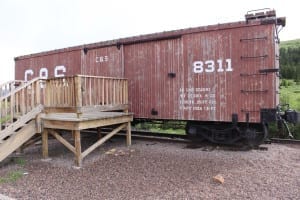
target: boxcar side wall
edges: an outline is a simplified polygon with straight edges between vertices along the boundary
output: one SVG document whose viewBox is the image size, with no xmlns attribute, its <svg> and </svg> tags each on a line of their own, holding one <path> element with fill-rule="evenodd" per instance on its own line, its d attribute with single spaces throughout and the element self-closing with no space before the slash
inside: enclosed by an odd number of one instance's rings
<svg viewBox="0 0 300 200">
<path fill-rule="evenodd" d="M 274 34 L 273 25 L 258 25 L 231 29 L 210 31 L 184 35 L 180 38 L 125 46 L 124 54 L 125 62 L 125 77 L 129 79 L 131 108 L 137 118 L 179 119 L 184 120 L 217 121 L 231 121 L 234 113 L 238 114 L 240 121 L 246 121 L 245 115 L 249 112 L 250 122 L 260 122 L 260 108 L 274 108 L 277 104 L 274 92 L 276 75 L 268 73 L 260 73 L 259 70 L 274 68 Z"/>
<path fill-rule="evenodd" d="M 83 62 L 81 68 L 81 73 L 85 75 L 97 75 L 115 77 L 123 77 L 124 75 L 124 69 L 122 66 L 122 49 L 118 48 L 115 46 L 110 46 L 108 47 L 98 48 L 82 51 L 82 60 Z"/>
<path fill-rule="evenodd" d="M 89 48 L 80 47 L 69 50 L 22 57 L 16 60 L 16 70 L 15 79 L 27 80 L 39 76 L 45 77 L 68 76 L 79 74 L 101 76 L 126 77 L 129 83 L 129 111 L 134 113 L 135 118 L 212 121 L 230 122 L 233 114 L 238 114 L 240 123 L 246 121 L 246 113 L 249 113 L 250 122 L 260 122 L 260 108 L 275 108 L 278 103 L 278 87 L 279 79 L 275 73 L 261 73 L 260 70 L 279 68 L 276 56 L 277 52 L 275 38 L 275 25 L 254 23 L 248 25 L 244 23 L 238 23 L 234 25 L 219 26 L 223 28 L 204 29 L 201 31 L 183 32 L 176 37 L 138 42 L 137 41 L 120 44 L 114 44 Z"/>
<path fill-rule="evenodd" d="M 81 73 L 81 53 L 80 49 L 75 51 L 71 51 L 61 52 L 51 54 L 47 54 L 38 56 L 32 56 L 24 58 L 17 58 L 15 62 L 15 80 L 30 80 L 36 77 L 52 78 L 54 77 L 69 76 Z"/>
</svg>

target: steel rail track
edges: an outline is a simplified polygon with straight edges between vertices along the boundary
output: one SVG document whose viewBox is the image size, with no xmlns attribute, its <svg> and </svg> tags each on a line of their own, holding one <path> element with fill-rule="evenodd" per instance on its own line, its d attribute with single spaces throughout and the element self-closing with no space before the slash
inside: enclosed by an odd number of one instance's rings
<svg viewBox="0 0 300 200">
<path fill-rule="evenodd" d="M 299 144 L 300 146 L 300 140 L 293 139 L 289 139 L 275 138 L 270 138 L 270 141 L 274 143 L 290 144 Z"/>
<path fill-rule="evenodd" d="M 170 134 L 153 132 L 147 131 L 136 130 L 132 130 L 132 137 L 134 138 L 148 140 L 152 140 L 159 141 L 159 140 L 163 141 L 176 142 L 187 143 L 191 143 L 193 142 L 189 139 L 188 139 L 187 135 Z M 289 144 L 300 144 L 300 140 L 290 139 L 274 138 L 270 138 L 269 140 L 264 143 L 267 144 L 274 143 Z M 126 136 L 126 133 L 124 132 L 120 132 L 122 133 L 119 133 L 115 136 Z M 93 132 L 95 131 L 90 131 Z"/>
</svg>

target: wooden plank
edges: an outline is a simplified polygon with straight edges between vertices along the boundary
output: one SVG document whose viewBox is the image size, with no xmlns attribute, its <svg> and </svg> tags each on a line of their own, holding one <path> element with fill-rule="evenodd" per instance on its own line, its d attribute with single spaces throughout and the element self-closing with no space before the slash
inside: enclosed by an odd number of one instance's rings
<svg viewBox="0 0 300 200">
<path fill-rule="evenodd" d="M 30 101 L 31 108 L 32 110 L 35 106 L 35 97 L 34 99 L 35 95 L 35 91 L 34 84 L 33 82 L 30 86 L 31 94 L 31 103 Z"/>
<path fill-rule="evenodd" d="M 110 99 L 108 103 L 111 104 L 113 104 L 113 97 L 114 91 L 113 84 L 113 80 L 110 79 L 109 81 L 110 83 L 110 88 L 109 93 Z"/>
<path fill-rule="evenodd" d="M 120 116 L 111 118 L 99 119 L 94 119 L 82 121 L 80 121 L 80 118 L 75 118 L 79 121 L 75 121 L 74 118 L 64 119 L 67 120 L 71 120 L 69 121 L 65 121 L 57 119 L 57 120 L 43 118 L 44 126 L 44 128 L 62 129 L 65 130 L 81 130 L 90 128 L 94 128 L 104 126 L 112 125 L 116 124 L 125 123 L 133 120 L 133 116 L 132 115 L 129 115 L 125 116 Z"/>
<path fill-rule="evenodd" d="M 82 158 L 81 147 L 81 139 L 80 132 L 81 131 L 77 130 L 75 132 L 74 130 L 75 140 L 75 161 L 77 165 L 77 166 L 81 167 L 82 163 L 82 160 L 83 156 Z"/>
<path fill-rule="evenodd" d="M 131 146 L 131 124 L 129 121 L 127 124 L 126 136 L 126 140 L 127 146 Z"/>
<path fill-rule="evenodd" d="M 117 80 L 116 96 L 116 100 L 115 104 L 120 104 L 120 96 L 119 92 L 121 88 L 121 85 L 119 80 Z"/>
<path fill-rule="evenodd" d="M 108 104 L 109 102 L 109 98 L 108 97 L 109 93 L 108 95 L 109 87 L 109 81 L 107 80 L 104 81 L 106 82 L 105 95 L 106 99 L 105 104 Z"/>
<path fill-rule="evenodd" d="M 82 85 L 81 81 L 81 77 L 76 76 L 75 79 L 75 98 L 76 106 L 77 108 L 82 107 L 83 103 L 82 105 L 82 98 L 83 98 L 82 94 L 81 85 Z"/>
<path fill-rule="evenodd" d="M 67 148 L 72 152 L 75 154 L 76 154 L 75 147 L 72 145 L 66 140 L 55 131 L 53 129 L 49 129 L 49 133 L 52 135 Z"/>
<path fill-rule="evenodd" d="M 63 85 L 61 80 L 63 79 L 58 79 L 56 80 L 57 82 L 57 92 L 58 96 L 57 105 L 62 105 L 63 103 L 63 98 L 62 100 L 63 96 Z M 54 93 L 55 93 L 55 91 L 51 91 Z"/>
<path fill-rule="evenodd" d="M 0 144 L 0 162 L 6 158 L 9 155 L 16 150 L 23 144 L 29 140 L 30 138 L 36 134 L 35 129 L 35 121 L 33 120 L 21 129 L 15 134 L 6 140 L 5 141 L 4 143 Z"/>
<path fill-rule="evenodd" d="M 42 131 L 42 127 L 41 114 L 39 114 L 35 117 L 36 123 L 36 131 L 37 133 L 41 133 Z"/>
<path fill-rule="evenodd" d="M 101 83 L 101 79 L 97 79 L 97 97 L 96 101 L 97 103 L 95 104 L 100 105 L 101 105 L 101 91 L 102 87 Z"/>
<path fill-rule="evenodd" d="M 113 96 L 112 104 L 116 104 L 116 81 L 114 80 L 112 80 L 113 88 L 114 89 L 110 92 L 114 93 L 112 94 Z"/>
<path fill-rule="evenodd" d="M 42 82 L 38 81 L 37 80 L 35 89 L 36 91 L 36 104 L 40 104 L 41 102 L 41 98 L 40 100 L 41 94 L 40 96 L 41 88 L 40 83 Z"/>
<path fill-rule="evenodd" d="M 14 90 L 7 94 L 1 97 L 0 96 L 0 101 L 1 101 L 6 98 L 7 98 L 16 93 L 22 90 L 23 89 L 27 88 L 27 87 L 36 81 L 40 79 L 39 77 L 37 78 L 35 78 L 31 80 L 24 84 L 25 85 L 20 86 Z"/>
<path fill-rule="evenodd" d="M 91 84 L 92 79 L 90 78 L 88 78 L 89 82 L 88 80 L 89 90 L 89 95 L 88 93 L 89 100 L 89 104 L 87 105 L 93 105 L 92 102 L 93 102 L 92 99 L 92 82 Z"/>
<path fill-rule="evenodd" d="M 51 106 L 50 101 L 51 103 L 51 98 L 50 100 L 51 96 L 50 94 L 51 88 L 51 82 L 48 80 L 46 80 L 46 84 L 45 88 L 46 86 L 45 91 L 45 99 L 44 106 L 46 107 Z"/>
<path fill-rule="evenodd" d="M 78 109 L 76 108 L 78 107 L 45 107 L 44 110 L 46 113 L 76 113 Z"/>
<path fill-rule="evenodd" d="M 0 132 L 0 140 L 2 140 L 8 136 L 14 133 L 14 131 L 23 126 L 27 122 L 36 117 L 36 115 L 40 113 L 42 110 L 42 105 L 39 105 L 31 111 L 27 113 L 27 114 L 20 117 L 17 121 L 10 125 L 5 129 L 1 131 Z M 36 133 L 36 130 L 35 131 Z"/>
<path fill-rule="evenodd" d="M 116 128 L 111 132 L 102 138 L 92 145 L 82 153 L 82 158 L 86 157 L 86 156 L 98 147 L 109 139 L 114 135 L 127 126 L 127 124 L 121 124 L 120 126 Z"/>
<path fill-rule="evenodd" d="M 115 105 L 103 105 L 87 106 L 82 107 L 82 111 L 83 113 L 88 112 L 95 112 L 108 111 L 112 111 L 123 110 L 128 109 L 128 105 L 126 104 L 119 104 Z"/>
<path fill-rule="evenodd" d="M 15 96 L 15 102 L 14 111 L 15 117 L 18 113 L 19 115 L 19 94 L 21 93 L 17 93 L 13 96 Z"/>
<path fill-rule="evenodd" d="M 5 98 L 5 104 L 4 105 L 5 113 L 4 117 L 7 117 L 8 115 L 8 98 Z"/>
<path fill-rule="evenodd" d="M 82 121 L 95 120 L 104 119 L 108 119 L 116 117 L 127 116 L 132 116 L 132 113 L 116 112 L 100 112 L 94 111 L 92 112 L 86 112 L 80 117 L 82 118 L 77 118 L 76 113 L 54 113 L 42 114 L 42 119 L 46 120 L 63 121 L 73 121 L 78 122 Z"/>
<path fill-rule="evenodd" d="M 13 95 L 15 94 L 11 95 L 10 100 L 10 106 L 9 104 L 10 108 L 10 121 L 13 122 L 14 114 L 15 114 L 14 110 L 15 102 L 15 95 Z"/>
<path fill-rule="evenodd" d="M 74 84 L 74 78 L 70 79 L 69 85 L 70 89 L 68 90 L 70 90 L 69 103 L 70 101 L 69 105 L 74 106 L 75 106 L 74 99 L 75 98 L 74 93 L 74 86 L 75 82 Z"/>
<path fill-rule="evenodd" d="M 78 123 L 78 129 L 80 130 L 85 129 L 98 127 L 112 125 L 116 124 L 125 123 L 131 121 L 132 121 L 133 117 L 131 116 L 119 116 L 121 117 L 107 118 L 109 119 L 94 120 L 82 121 Z"/>
<path fill-rule="evenodd" d="M 102 80 L 102 88 L 101 86 L 102 94 L 102 98 L 101 105 L 104 105 L 105 99 L 105 83 L 103 78 Z"/>
<path fill-rule="evenodd" d="M 21 153 L 23 153 L 24 149 L 36 143 L 37 142 L 42 140 L 42 134 L 39 135 L 34 137 L 29 140 L 20 147 Z"/>
<path fill-rule="evenodd" d="M 24 110 L 26 110 L 25 105 L 25 91 L 23 88 L 21 91 L 21 114 L 24 115 L 26 111 Z"/>
<path fill-rule="evenodd" d="M 47 120 L 43 119 L 44 127 L 45 128 L 57 129 L 70 130 L 81 130 L 78 127 L 78 126 L 77 122 L 71 121 L 61 121 Z"/>
<path fill-rule="evenodd" d="M 42 136 L 42 154 L 44 159 L 48 158 L 49 155 L 48 150 L 48 129 L 43 129 Z"/>
<path fill-rule="evenodd" d="M 102 134 L 101 127 L 97 127 L 97 130 L 98 138 L 101 139 L 103 135 Z"/>
</svg>

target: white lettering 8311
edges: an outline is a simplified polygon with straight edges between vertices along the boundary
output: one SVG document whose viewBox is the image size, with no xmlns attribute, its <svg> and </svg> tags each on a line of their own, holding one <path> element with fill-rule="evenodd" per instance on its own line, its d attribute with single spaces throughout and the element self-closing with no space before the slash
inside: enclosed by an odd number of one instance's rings
<svg viewBox="0 0 300 200">
<path fill-rule="evenodd" d="M 203 73 L 203 72 L 207 73 L 211 73 L 216 71 L 219 72 L 229 72 L 233 71 L 233 69 L 231 63 L 231 59 L 225 59 L 226 65 L 227 66 L 223 66 L 223 60 L 218 58 L 217 63 L 216 65 L 214 60 L 199 61 L 195 61 L 193 64 L 193 69 L 194 73 Z"/>
</svg>

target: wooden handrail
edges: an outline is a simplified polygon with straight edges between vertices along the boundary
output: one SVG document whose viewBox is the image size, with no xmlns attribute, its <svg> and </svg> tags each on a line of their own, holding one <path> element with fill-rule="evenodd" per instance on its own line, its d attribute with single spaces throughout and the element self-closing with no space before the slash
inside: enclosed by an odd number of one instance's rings
<svg viewBox="0 0 300 200">
<path fill-rule="evenodd" d="M 0 83 L 0 88 L 6 85 L 9 85 L 13 83 L 19 83 L 17 82 L 24 83 L 28 81 L 20 80 L 11 80 L 13 81 L 8 81 L 1 84 Z"/>
<path fill-rule="evenodd" d="M 12 95 L 18 92 L 27 87 L 33 83 L 39 80 L 44 80 L 46 79 L 42 79 L 38 77 L 36 78 L 35 78 L 29 81 L 23 85 L 19 87 L 7 94 L 2 97 L 0 97 L 0 101 L 1 101 L 6 98 L 7 98 Z"/>
<path fill-rule="evenodd" d="M 123 78 L 77 75 L 70 77 L 62 77 L 51 79 L 47 79 L 35 78 L 16 88 L 0 98 L 0 131 L 2 127 L 1 125 L 5 123 L 11 123 L 19 116 L 25 115 L 38 105 L 43 104 L 48 109 L 55 109 L 51 111 L 62 109 L 65 112 L 71 112 L 80 113 L 84 110 L 91 110 L 96 107 L 100 110 L 126 110 L 128 102 L 128 80 Z"/>
<path fill-rule="evenodd" d="M 28 113 L 33 109 L 38 106 L 38 105 L 43 104 L 43 92 L 42 94 L 43 88 L 40 84 L 43 79 L 37 78 L 36 78 L 27 82 L 11 91 L 7 94 L 1 97 L 0 98 L 0 130 L 4 129 L 3 128 L 2 125 L 5 125 L 5 127 L 12 123 L 20 116 L 22 116 Z"/>
<path fill-rule="evenodd" d="M 59 108 L 64 112 L 72 112 L 81 113 L 81 109 L 84 107 L 97 107 L 106 110 L 112 109 L 112 107 L 120 108 L 120 105 L 128 105 L 128 80 L 124 78 L 106 77 L 93 76 L 79 75 L 75 76 L 67 77 L 61 77 L 53 79 L 46 80 L 46 97 L 45 106 L 48 110 L 52 109 L 53 112 L 58 111 Z"/>
<path fill-rule="evenodd" d="M 8 94 L 10 92 L 18 87 L 17 85 L 19 84 L 23 85 L 22 84 L 26 83 L 26 81 L 18 80 L 12 80 L 14 81 L 10 81 L 0 84 L 0 96 L 2 96 L 4 92 L 4 95 Z"/>
</svg>

